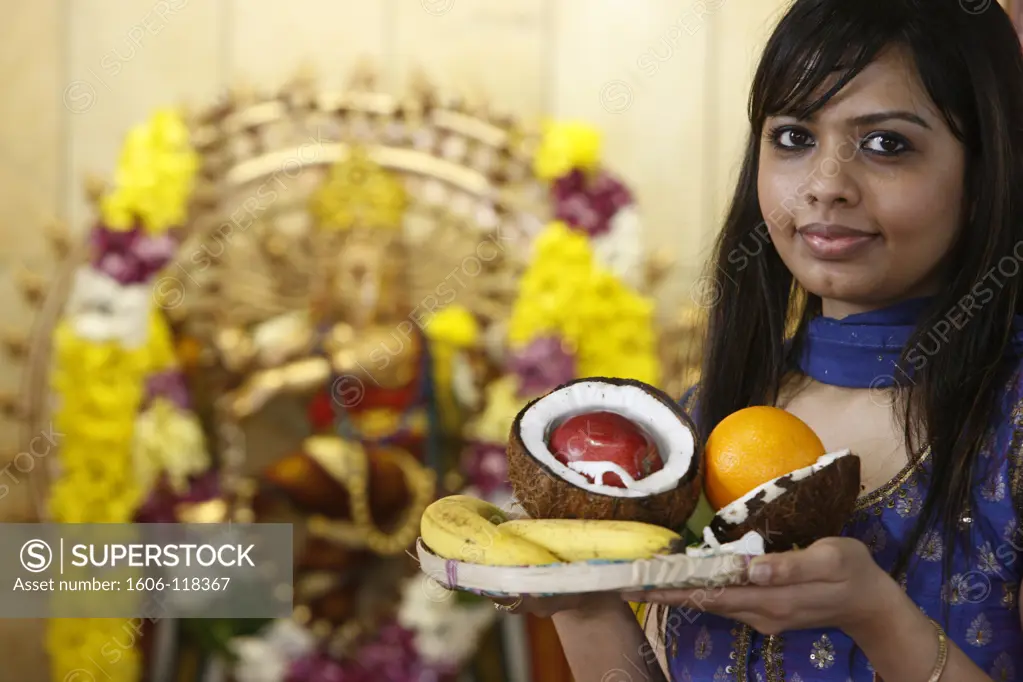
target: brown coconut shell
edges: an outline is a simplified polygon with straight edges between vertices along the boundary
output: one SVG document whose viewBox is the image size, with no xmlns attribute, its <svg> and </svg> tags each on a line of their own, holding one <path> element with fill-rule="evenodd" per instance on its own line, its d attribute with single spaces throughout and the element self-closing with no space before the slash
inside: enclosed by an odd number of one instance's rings
<svg viewBox="0 0 1023 682">
<path fill-rule="evenodd" d="M 760 499 L 759 494 L 748 501 L 749 511 L 746 521 L 732 525 L 719 516 L 713 518 L 709 527 L 720 542 L 735 542 L 752 529 L 764 538 L 766 552 L 788 551 L 797 547 L 804 548 L 825 537 L 838 536 L 851 516 L 860 491 L 860 457 L 850 454 L 839 458 L 809 477 L 796 481 L 787 480 L 785 475 L 774 482 L 787 489 L 785 493 L 765 505 Z"/>
<path fill-rule="evenodd" d="M 543 396 L 533 399 L 519 412 L 512 424 L 507 453 L 509 480 L 516 499 L 526 514 L 533 518 L 556 519 L 626 520 L 649 523 L 673 529 L 682 528 L 697 506 L 702 491 L 702 444 L 693 421 L 680 405 L 667 394 L 653 386 L 633 380 L 598 377 L 590 377 L 574 380 L 560 386 L 552 392 L 583 382 L 600 382 L 622 386 L 627 385 L 639 387 L 648 395 L 669 407 L 678 420 L 694 434 L 693 460 L 673 489 L 646 497 L 619 497 L 586 491 L 561 478 L 542 462 L 528 453 L 521 437 L 520 428 L 522 418 Z"/>
</svg>

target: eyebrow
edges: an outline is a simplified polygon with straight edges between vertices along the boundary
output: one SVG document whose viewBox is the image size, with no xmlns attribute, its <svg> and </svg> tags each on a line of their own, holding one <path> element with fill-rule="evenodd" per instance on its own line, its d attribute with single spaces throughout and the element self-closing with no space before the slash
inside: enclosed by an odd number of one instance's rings
<svg viewBox="0 0 1023 682">
<path fill-rule="evenodd" d="M 899 110 L 893 110 L 868 114 L 850 119 L 850 122 L 857 125 L 871 125 L 880 123 L 891 120 L 901 120 L 915 124 L 927 129 L 932 128 L 923 118 L 911 112 Z"/>
<path fill-rule="evenodd" d="M 930 130 L 931 126 L 920 116 L 911 112 L 903 110 L 889 110 L 867 114 L 848 119 L 848 122 L 855 125 L 874 125 L 892 120 L 901 120 L 915 124 L 924 128 Z M 805 118 L 795 117 L 801 120 L 812 121 L 816 119 L 816 113 Z"/>
</svg>

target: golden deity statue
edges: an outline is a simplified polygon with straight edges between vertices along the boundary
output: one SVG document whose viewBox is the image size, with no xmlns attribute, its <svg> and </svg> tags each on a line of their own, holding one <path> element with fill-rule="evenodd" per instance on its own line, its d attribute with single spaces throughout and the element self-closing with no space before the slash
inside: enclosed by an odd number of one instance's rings
<svg viewBox="0 0 1023 682">
<path fill-rule="evenodd" d="M 332 546 L 342 550 L 343 564 L 351 564 L 354 556 L 399 556 L 414 542 L 423 508 L 433 499 L 437 479 L 432 451 L 431 380 L 426 337 L 411 316 L 402 220 L 407 201 L 402 182 L 374 163 L 364 151 L 355 147 L 332 170 L 309 204 L 316 224 L 307 244 L 314 254 L 314 288 L 308 308 L 278 316 L 248 331 L 238 328 L 221 329 L 215 342 L 223 365 L 240 379 L 224 396 L 222 410 L 236 424 L 255 416 L 272 400 L 289 394 L 305 402 L 309 431 L 300 448 L 270 463 L 260 474 L 261 484 L 284 494 L 289 504 L 304 514 L 312 541 L 306 547 L 306 560 Z M 349 617 L 355 595 L 333 595 L 347 606 L 316 614 L 337 626 Z"/>
</svg>

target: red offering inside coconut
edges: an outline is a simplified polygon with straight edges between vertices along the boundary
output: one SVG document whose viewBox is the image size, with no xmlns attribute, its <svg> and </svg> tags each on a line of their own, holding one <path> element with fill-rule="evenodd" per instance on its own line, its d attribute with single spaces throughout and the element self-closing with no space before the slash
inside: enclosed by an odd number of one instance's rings
<svg viewBox="0 0 1023 682">
<path fill-rule="evenodd" d="M 662 468 L 663 464 L 655 441 L 641 426 L 623 415 L 605 410 L 601 410 L 568 417 L 552 430 L 548 446 L 557 460 L 585 476 L 592 482 L 622 488 L 626 487 L 625 479 L 639 480 Z"/>
<path fill-rule="evenodd" d="M 527 515 L 533 518 L 573 518 L 633 520 L 675 528 L 684 524 L 694 510 L 701 493 L 701 459 L 694 424 L 677 402 L 657 388 L 637 381 L 608 378 L 584 378 L 563 385 L 526 405 L 513 421 L 508 448 L 509 477 L 515 497 Z"/>
</svg>

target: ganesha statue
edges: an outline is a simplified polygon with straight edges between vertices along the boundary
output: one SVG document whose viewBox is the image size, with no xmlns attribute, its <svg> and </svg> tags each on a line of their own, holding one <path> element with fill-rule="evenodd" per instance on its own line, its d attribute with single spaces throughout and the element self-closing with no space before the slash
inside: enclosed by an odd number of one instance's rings
<svg viewBox="0 0 1023 682">
<path fill-rule="evenodd" d="M 248 331 L 235 326 L 221 329 L 215 338 L 221 365 L 237 377 L 236 384 L 219 398 L 220 418 L 230 424 L 243 424 L 280 399 L 298 400 L 306 425 L 299 446 L 259 466 L 255 474 L 258 489 L 251 503 L 256 520 L 288 518 L 298 521 L 306 542 L 297 560 L 296 615 L 317 634 L 327 635 L 344 626 L 352 640 L 365 615 L 357 599 L 366 574 L 400 573 L 408 568 L 404 552 L 415 540 L 422 511 L 435 496 L 437 481 L 437 421 L 433 407 L 432 370 L 428 336 L 410 318 L 406 281 L 407 257 L 400 230 L 405 197 L 401 182 L 370 161 L 366 154 L 356 148 L 336 165 L 309 205 L 317 223 L 308 245 L 315 256 L 314 290 L 308 308 L 271 319 Z"/>
</svg>

